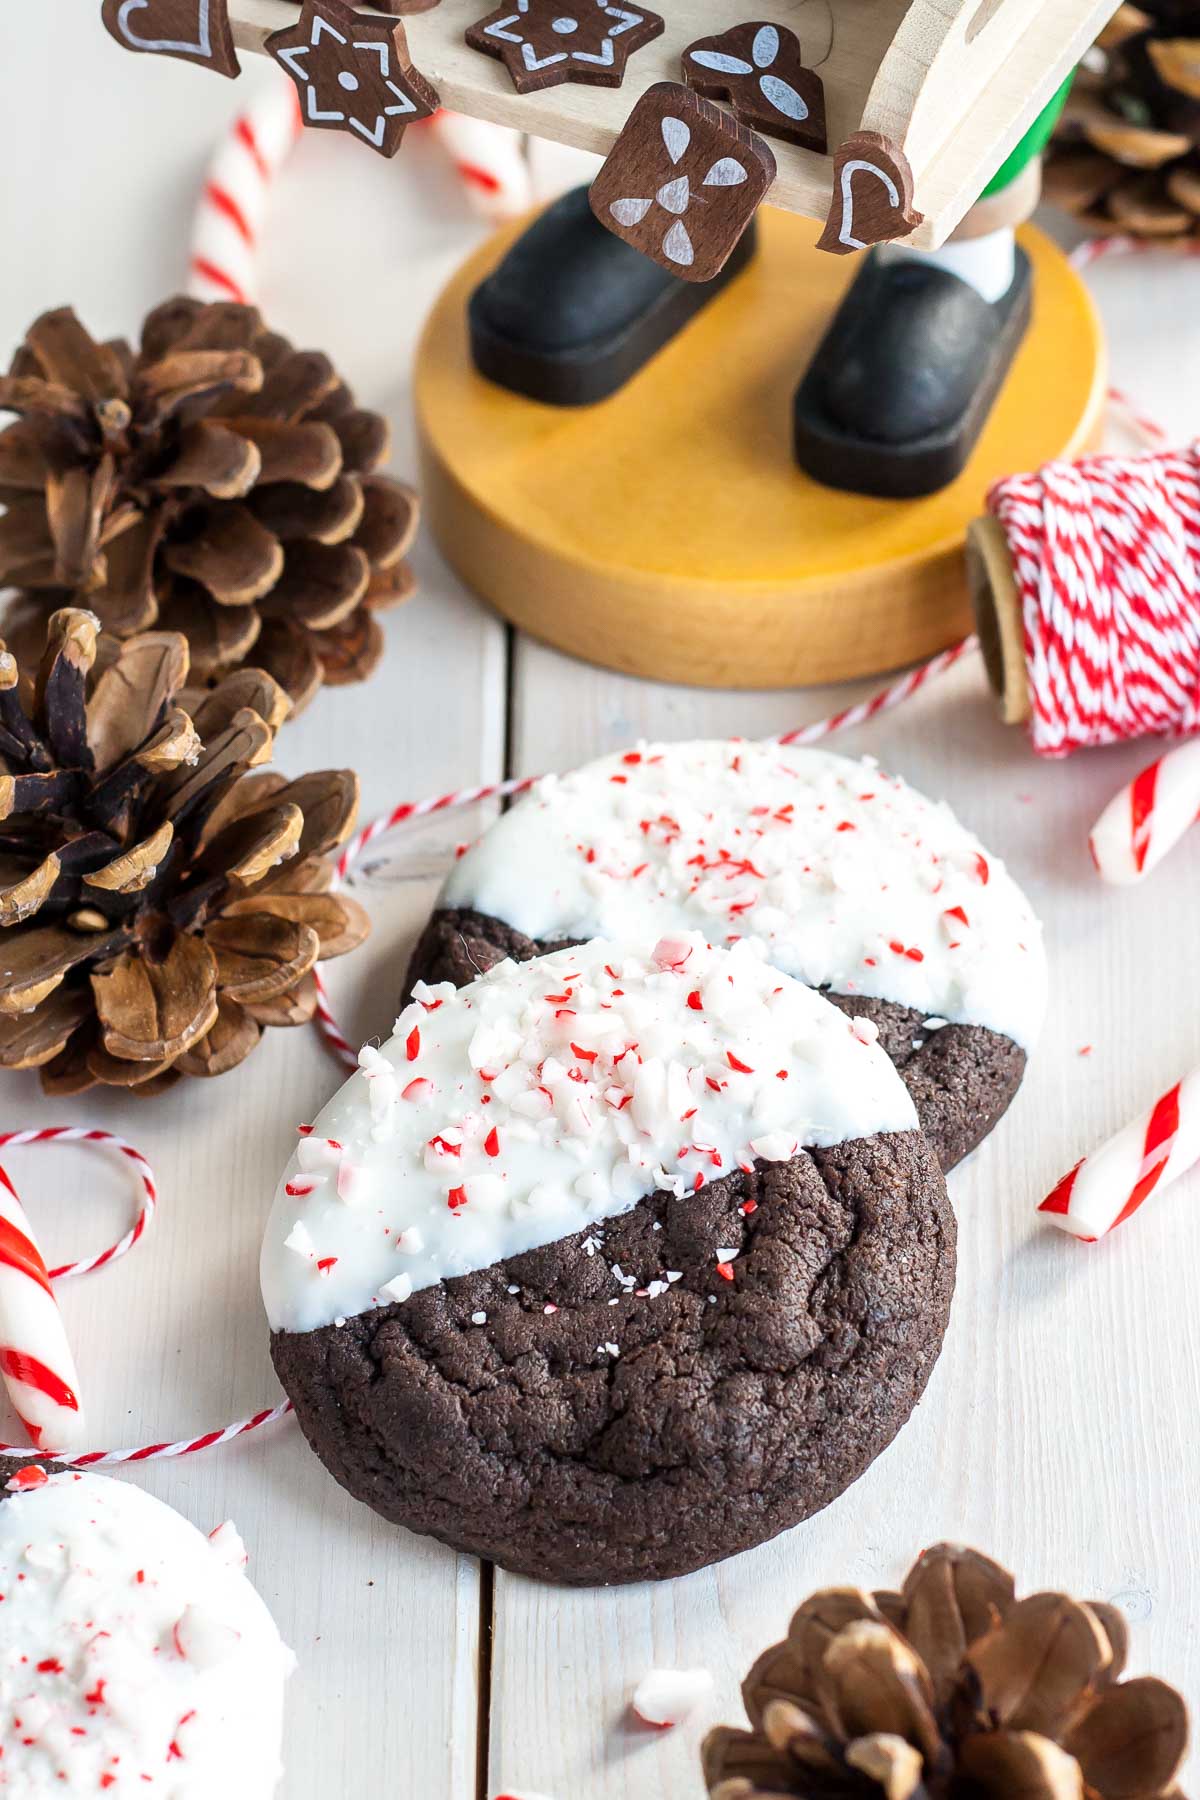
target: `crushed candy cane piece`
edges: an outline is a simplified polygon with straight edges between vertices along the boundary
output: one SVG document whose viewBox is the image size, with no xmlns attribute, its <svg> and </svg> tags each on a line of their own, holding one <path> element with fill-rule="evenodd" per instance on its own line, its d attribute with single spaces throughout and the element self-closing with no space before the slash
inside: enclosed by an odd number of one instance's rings
<svg viewBox="0 0 1200 1800">
<path fill-rule="evenodd" d="M 687 1718 L 713 1694 L 715 1685 L 711 1673 L 704 1669 L 679 1670 L 652 1668 L 642 1677 L 634 1691 L 631 1702 L 634 1713 L 645 1723 L 660 1728 L 665 1728 L 678 1724 Z"/>
</svg>

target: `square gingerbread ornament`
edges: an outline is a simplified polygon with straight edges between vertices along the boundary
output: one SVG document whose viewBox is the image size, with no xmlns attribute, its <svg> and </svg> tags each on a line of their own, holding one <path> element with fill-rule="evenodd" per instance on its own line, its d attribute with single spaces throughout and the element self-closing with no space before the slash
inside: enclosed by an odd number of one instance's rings
<svg viewBox="0 0 1200 1800">
<path fill-rule="evenodd" d="M 680 84 L 663 81 L 650 87 L 638 101 L 589 192 L 592 212 L 607 229 L 676 275 L 693 282 L 707 282 L 720 272 L 775 178 L 777 163 L 765 142 L 729 114 Z"/>
</svg>

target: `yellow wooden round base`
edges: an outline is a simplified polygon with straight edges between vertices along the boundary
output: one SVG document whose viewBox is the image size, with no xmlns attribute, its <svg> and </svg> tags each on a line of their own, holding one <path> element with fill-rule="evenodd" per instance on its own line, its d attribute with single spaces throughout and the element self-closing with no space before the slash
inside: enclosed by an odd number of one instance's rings
<svg viewBox="0 0 1200 1800">
<path fill-rule="evenodd" d="M 790 418 L 793 391 L 858 260 L 816 253 L 813 223 L 766 207 L 759 212 L 761 251 L 753 264 L 617 395 L 592 407 L 560 410 L 515 396 L 479 377 L 469 360 L 466 299 L 521 226 L 499 233 L 449 282 L 430 317 L 418 353 L 415 388 L 426 514 L 444 554 L 469 585 L 520 628 L 570 653 L 626 672 L 710 686 L 763 687 L 820 683 L 873 673 L 927 657 L 971 628 L 970 604 L 963 566 L 964 535 L 992 480 L 1083 449 L 1094 436 L 1103 399 L 1103 350 L 1098 321 L 1084 287 L 1059 250 L 1035 229 L 1019 234 L 1035 268 L 1034 322 L 967 469 L 947 490 L 918 501 L 875 500 L 827 489 L 804 475 L 791 459 Z"/>
</svg>

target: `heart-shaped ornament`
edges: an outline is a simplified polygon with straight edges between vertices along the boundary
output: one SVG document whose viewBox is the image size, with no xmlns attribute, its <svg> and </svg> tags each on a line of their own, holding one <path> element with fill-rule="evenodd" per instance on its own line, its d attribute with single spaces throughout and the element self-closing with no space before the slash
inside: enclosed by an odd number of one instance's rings
<svg viewBox="0 0 1200 1800">
<path fill-rule="evenodd" d="M 123 47 L 134 52 L 160 54 L 202 64 L 232 79 L 240 73 L 228 17 L 227 0 L 103 0 L 102 21 L 112 37 Z"/>
</svg>

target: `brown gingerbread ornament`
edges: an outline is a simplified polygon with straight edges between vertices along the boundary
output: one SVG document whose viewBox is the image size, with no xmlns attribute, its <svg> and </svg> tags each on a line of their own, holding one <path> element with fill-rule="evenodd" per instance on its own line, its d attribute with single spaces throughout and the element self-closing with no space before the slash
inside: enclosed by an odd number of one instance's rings
<svg viewBox="0 0 1200 1800">
<path fill-rule="evenodd" d="M 629 56 L 663 33 L 664 19 L 642 7 L 613 0 L 512 0 L 470 26 L 465 35 L 468 46 L 503 62 L 517 93 L 527 93 L 569 81 L 611 87 L 621 86 Z"/>
<path fill-rule="evenodd" d="M 834 153 L 834 183 L 830 211 L 817 247 L 835 254 L 845 254 L 882 242 L 908 236 L 921 222 L 924 215 L 913 207 L 913 174 L 905 154 L 881 133 L 860 131 L 843 140 Z"/>
<path fill-rule="evenodd" d="M 198 63 L 232 79 L 240 74 L 227 12 L 227 0 L 103 0 L 101 19 L 109 33 L 123 48 L 140 53 L 160 54 Z"/>
<path fill-rule="evenodd" d="M 304 125 L 354 133 L 387 158 L 396 154 L 407 125 L 431 115 L 440 103 L 436 90 L 412 65 L 403 24 L 361 14 L 335 0 L 305 0 L 295 25 L 270 34 L 263 47 L 287 72 L 298 89 Z"/>
<path fill-rule="evenodd" d="M 824 90 L 820 75 L 803 65 L 800 41 L 792 31 L 771 22 L 740 23 L 719 34 L 694 41 L 683 53 L 680 65 L 686 85 L 706 97 L 727 103 L 741 122 L 757 131 L 824 154 L 827 147 Z"/>
<path fill-rule="evenodd" d="M 613 148 L 591 186 L 589 198 L 593 213 L 609 230 L 676 275 L 693 282 L 708 282 L 724 266 L 774 179 L 777 165 L 768 146 L 735 118 L 679 83 L 663 82 L 652 85 L 638 100 Z"/>
</svg>

